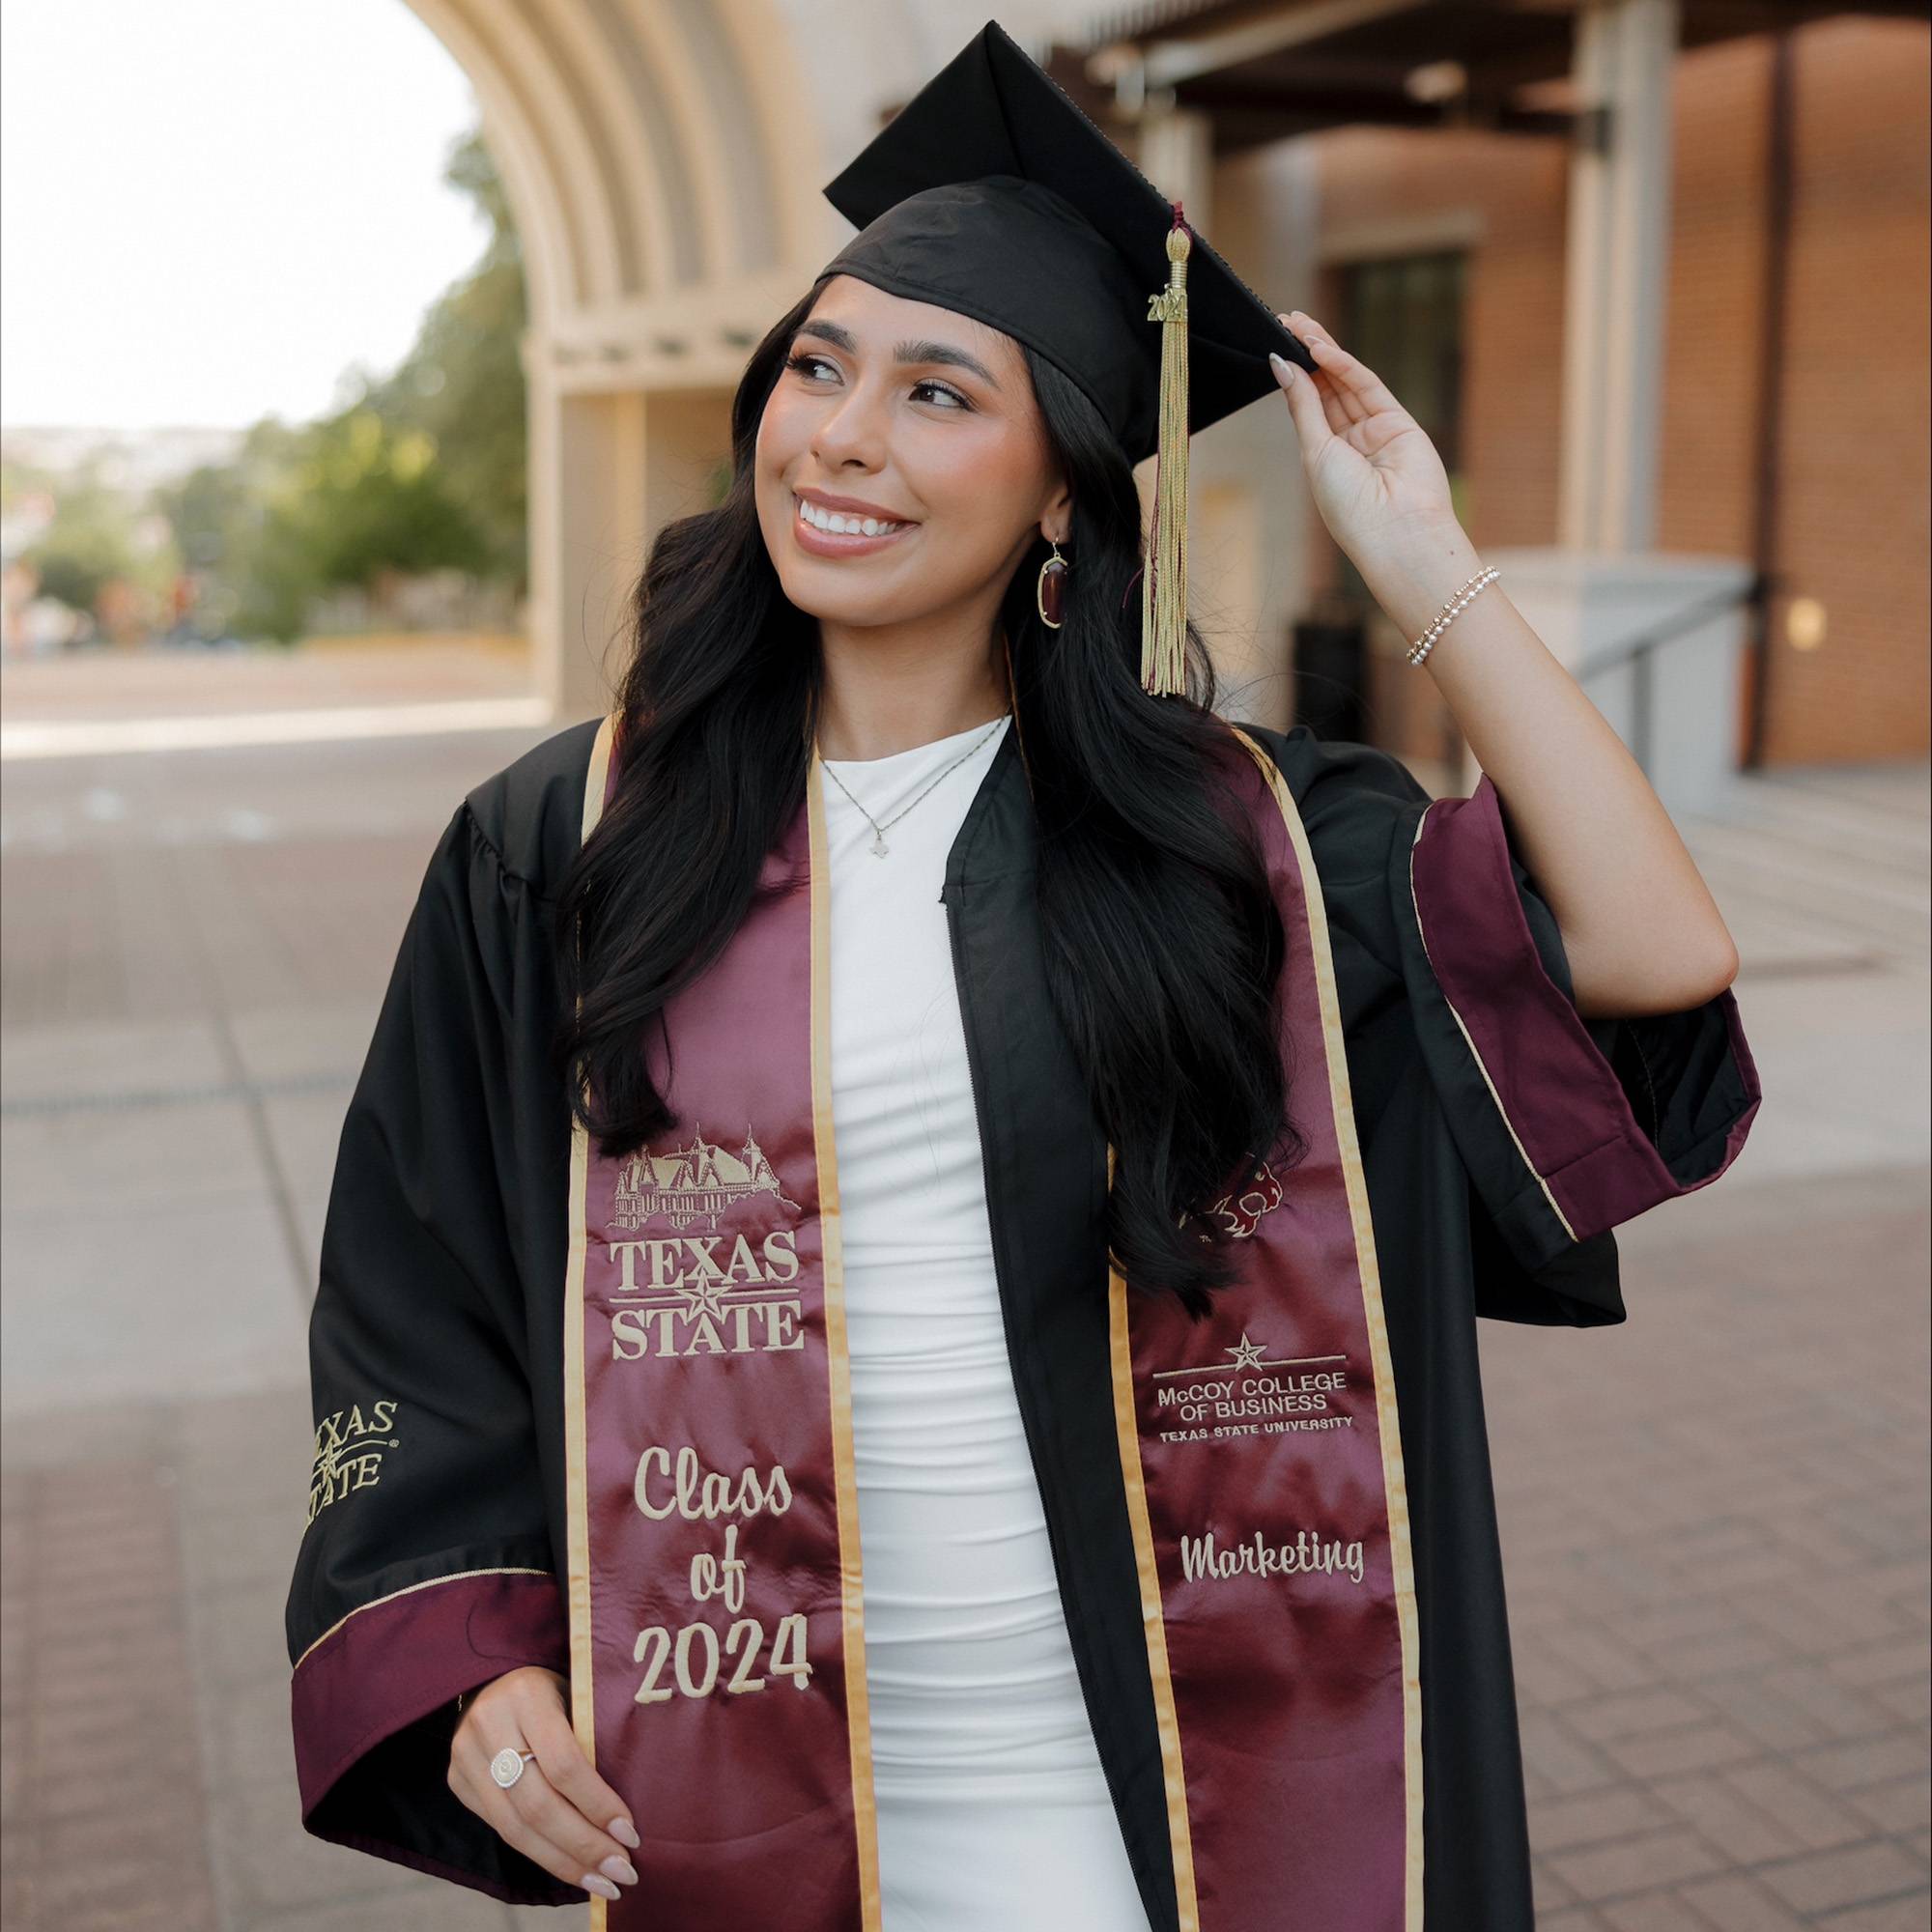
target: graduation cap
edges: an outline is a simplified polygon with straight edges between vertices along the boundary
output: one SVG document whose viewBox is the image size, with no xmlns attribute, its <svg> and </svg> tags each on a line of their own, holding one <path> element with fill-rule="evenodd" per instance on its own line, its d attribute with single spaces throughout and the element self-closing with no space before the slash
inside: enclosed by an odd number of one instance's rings
<svg viewBox="0 0 1932 1932">
<path fill-rule="evenodd" d="M 1131 464 L 1158 456 L 1152 539 L 1143 583 L 1143 687 L 1166 695 L 1182 690 L 1188 437 L 1278 386 L 1266 358 L 1271 350 L 1312 370 L 1313 357 L 1261 299 L 1063 89 L 992 19 L 823 190 L 829 201 L 861 230 L 827 267 L 899 296 L 952 309 L 1010 335 L 1051 362 L 1092 401 Z"/>
</svg>

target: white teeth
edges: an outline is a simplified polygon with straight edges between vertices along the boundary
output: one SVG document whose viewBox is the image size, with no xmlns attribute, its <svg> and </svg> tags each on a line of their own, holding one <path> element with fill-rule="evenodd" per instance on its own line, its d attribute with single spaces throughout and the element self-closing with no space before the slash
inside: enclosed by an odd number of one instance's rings
<svg viewBox="0 0 1932 1932">
<path fill-rule="evenodd" d="M 830 512 L 801 497 L 798 501 L 800 517 L 814 526 L 830 532 L 859 534 L 870 536 L 892 532 L 906 526 L 899 522 Z"/>
</svg>

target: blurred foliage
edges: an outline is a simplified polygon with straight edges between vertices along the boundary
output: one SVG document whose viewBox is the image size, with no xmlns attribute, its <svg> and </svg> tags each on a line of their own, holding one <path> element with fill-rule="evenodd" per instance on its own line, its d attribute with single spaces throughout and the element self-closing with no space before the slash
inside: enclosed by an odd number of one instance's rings
<svg viewBox="0 0 1932 1932">
<path fill-rule="evenodd" d="M 270 637 L 286 643 L 300 635 L 309 602 L 323 582 L 271 507 L 282 482 L 300 463 L 308 433 L 270 416 L 249 429 L 236 457 L 228 464 L 200 466 L 156 493 L 156 505 L 168 519 L 185 564 L 214 587 L 207 601 L 225 617 L 224 628 L 243 637 Z"/>
<path fill-rule="evenodd" d="M 235 634 L 292 641 L 302 634 L 313 599 L 343 586 L 377 592 L 385 578 L 450 568 L 510 584 L 520 597 L 526 589 L 525 384 L 519 351 L 526 311 L 520 245 L 502 187 L 477 131 L 453 145 L 443 181 L 470 197 L 488 220 L 490 236 L 479 264 L 427 309 L 411 351 L 388 378 L 354 378 L 358 392 L 328 416 L 298 426 L 269 416 L 251 428 L 232 461 L 200 467 L 155 494 L 185 565 L 202 576 Z"/>
<path fill-rule="evenodd" d="M 418 431 L 431 439 L 443 487 L 474 526 L 489 557 L 484 574 L 507 578 L 521 596 L 526 586 L 526 415 L 521 344 L 527 314 L 521 246 L 500 180 L 479 134 L 472 132 L 454 147 L 444 172 L 444 182 L 469 195 L 490 222 L 490 240 L 476 268 L 429 308 L 411 352 L 388 380 L 368 391 L 365 404 L 400 431 Z"/>
<path fill-rule="evenodd" d="M 17 511 L 28 498 L 52 495 L 59 480 L 51 470 L 12 454 L 0 454 L 0 514 L 12 514 Z"/>
<path fill-rule="evenodd" d="M 122 497 L 89 474 L 66 480 L 57 491 L 53 519 L 22 555 L 40 575 L 40 592 L 78 610 L 92 611 L 103 587 L 113 579 L 134 580 L 140 575 L 143 561 L 136 549 L 132 522 Z"/>
</svg>

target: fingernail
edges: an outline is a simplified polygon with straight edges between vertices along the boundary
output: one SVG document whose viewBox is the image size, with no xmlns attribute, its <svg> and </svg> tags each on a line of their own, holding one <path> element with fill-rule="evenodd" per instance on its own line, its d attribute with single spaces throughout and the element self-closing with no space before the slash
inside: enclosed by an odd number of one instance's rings
<svg viewBox="0 0 1932 1932">
<path fill-rule="evenodd" d="M 629 1861 L 617 1855 L 611 1855 L 601 1861 L 599 1869 L 612 1879 L 628 1884 L 638 1883 L 639 1874 Z"/>
<path fill-rule="evenodd" d="M 1270 352 L 1268 359 L 1275 370 L 1279 379 L 1285 382 L 1293 382 L 1295 372 L 1295 365 L 1274 352 Z"/>
<path fill-rule="evenodd" d="M 611 1835 L 621 1843 L 632 1849 L 640 1849 L 640 1839 L 635 1829 L 627 1819 L 619 1817 L 611 1821 L 608 1828 Z"/>
<path fill-rule="evenodd" d="M 613 1882 L 598 1873 L 585 1873 L 580 1881 L 584 1889 L 608 1900 L 617 1900 L 622 1895 Z"/>
</svg>

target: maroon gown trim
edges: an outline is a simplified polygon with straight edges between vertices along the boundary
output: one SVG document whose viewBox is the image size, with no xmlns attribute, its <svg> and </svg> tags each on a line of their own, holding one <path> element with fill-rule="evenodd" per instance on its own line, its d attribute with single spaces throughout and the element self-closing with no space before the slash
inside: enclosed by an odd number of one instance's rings
<svg viewBox="0 0 1932 1932">
<path fill-rule="evenodd" d="M 464 1693 L 518 1666 L 534 1664 L 562 1671 L 567 1663 L 564 1611 L 555 1577 L 546 1570 L 493 1567 L 430 1578 L 375 1600 L 342 1618 L 304 1651 L 291 1677 L 291 1718 L 302 1817 L 306 1827 L 339 1779 L 374 1747 Z M 417 1861 L 388 1842 L 330 1830 L 317 1834 L 367 1846 L 405 1863 Z M 464 1883 L 484 1883 L 467 1872 Z"/>
<path fill-rule="evenodd" d="M 1729 1121 L 1721 1147 L 1692 1150 L 1680 1174 L 1666 1160 L 1637 1120 L 1613 1065 L 1592 1039 L 1572 1000 L 1545 970 L 1518 894 L 1500 800 L 1492 781 L 1485 774 L 1470 797 L 1437 799 L 1420 813 L 1410 850 L 1410 883 L 1416 920 L 1430 967 L 1522 1161 L 1570 1241 L 1579 1241 L 1627 1221 L 1659 1202 L 1707 1185 L 1726 1171 L 1745 1143 L 1761 1096 L 1758 1078 L 1733 993 L 1727 987 L 1716 997 L 1728 1053 L 1747 1104 Z"/>
</svg>

